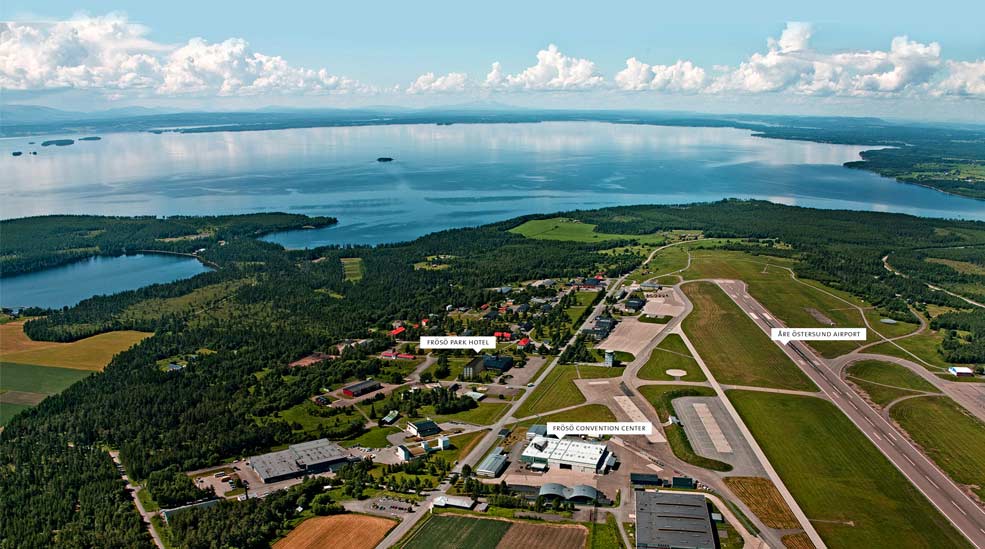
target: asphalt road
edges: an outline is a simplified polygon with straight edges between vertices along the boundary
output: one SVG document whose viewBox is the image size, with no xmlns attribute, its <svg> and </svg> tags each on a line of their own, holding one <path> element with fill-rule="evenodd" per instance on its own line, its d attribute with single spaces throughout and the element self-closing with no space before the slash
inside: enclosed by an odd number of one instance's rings
<svg viewBox="0 0 985 549">
<path fill-rule="evenodd" d="M 792 340 L 788 345 L 777 344 L 821 390 L 925 496 L 970 542 L 980 549 L 985 549 L 985 511 L 965 494 L 953 481 L 866 402 L 851 389 L 846 382 L 806 345 Z M 786 327 L 748 293 L 746 283 L 739 281 L 718 281 L 719 285 L 748 316 L 768 335 L 773 327 Z"/>
</svg>

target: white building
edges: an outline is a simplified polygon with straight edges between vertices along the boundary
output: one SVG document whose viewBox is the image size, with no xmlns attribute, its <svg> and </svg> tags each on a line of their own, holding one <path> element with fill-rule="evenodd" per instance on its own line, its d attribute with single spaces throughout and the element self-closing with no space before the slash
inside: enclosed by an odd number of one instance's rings
<svg viewBox="0 0 985 549">
<path fill-rule="evenodd" d="M 615 457 L 608 449 L 606 443 L 585 441 L 575 438 L 566 438 L 557 439 L 537 436 L 530 442 L 521 455 L 521 461 L 530 464 L 546 464 L 551 467 L 594 473 L 604 473 L 615 464 Z"/>
<path fill-rule="evenodd" d="M 953 366 L 948 368 L 948 372 L 954 376 L 963 377 L 971 377 L 974 375 L 974 371 L 970 368 L 962 366 Z"/>
</svg>

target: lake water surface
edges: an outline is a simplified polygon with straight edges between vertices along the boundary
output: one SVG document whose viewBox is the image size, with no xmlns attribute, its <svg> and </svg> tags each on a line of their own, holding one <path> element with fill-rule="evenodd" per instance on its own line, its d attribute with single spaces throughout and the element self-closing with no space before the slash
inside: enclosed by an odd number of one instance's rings
<svg viewBox="0 0 985 549">
<path fill-rule="evenodd" d="M 737 129 L 672 127 L 584 122 L 556 122 L 529 124 L 396 125 L 185 134 L 118 133 L 64 147 L 41 147 L 27 142 L 68 136 L 0 139 L 0 218 L 62 213 L 118 215 L 220 214 L 277 211 L 336 216 L 338 226 L 270 235 L 266 239 L 293 248 L 335 244 L 371 244 L 407 240 L 441 229 L 478 225 L 525 214 L 631 204 L 709 201 L 730 197 L 762 199 L 801 206 L 899 212 L 923 216 L 985 219 L 985 203 L 841 167 L 844 162 L 858 159 L 862 147 L 757 138 Z M 158 255 L 94 260 L 2 281 L 0 288 L 3 306 L 37 305 L 62 306 L 95 294 L 113 292 L 194 275 L 205 269 L 197 261 Z M 391 163 L 376 162 L 381 155 L 395 158 Z M 12 157 L 16 150 L 39 153 Z"/>
<path fill-rule="evenodd" d="M 192 258 L 159 254 L 139 254 L 119 257 L 97 257 L 41 271 L 0 279 L 0 306 L 11 308 L 30 306 L 57 308 L 73 305 L 84 299 L 95 295 L 108 294 L 139 288 L 150 284 L 170 282 L 190 277 L 208 270 L 202 263 Z"/>
<path fill-rule="evenodd" d="M 54 213 L 129 215 L 201 214 L 282 211 L 337 216 L 338 227 L 274 235 L 268 239 L 292 247 L 342 243 L 378 243 L 410 239 L 435 230 L 486 223 L 528 213 L 631 204 L 707 201 L 729 197 L 756 198 L 803 206 L 901 212 L 925 216 L 985 219 L 985 204 L 840 166 L 866 147 L 764 139 L 736 129 L 669 127 L 583 122 L 556 122 L 532 124 L 393 125 L 188 134 L 129 133 L 104 135 L 101 141 L 40 149 L 37 156 L 11 157 L 10 150 L 31 150 L 26 138 L 0 140 L 0 169 L 4 199 L 0 209 L 2 218 Z M 377 163 L 379 156 L 395 157 L 394 163 Z"/>
</svg>

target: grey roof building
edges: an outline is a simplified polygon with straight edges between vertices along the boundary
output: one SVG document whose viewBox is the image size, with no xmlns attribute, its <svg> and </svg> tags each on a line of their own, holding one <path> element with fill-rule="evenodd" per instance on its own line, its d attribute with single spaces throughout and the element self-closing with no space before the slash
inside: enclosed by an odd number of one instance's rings
<svg viewBox="0 0 985 549">
<path fill-rule="evenodd" d="M 260 455 L 250 458 L 250 465 L 264 483 L 274 482 L 335 469 L 348 462 L 351 458 L 351 454 L 337 444 L 326 439 L 320 439 L 293 445 L 287 449 Z"/>
<path fill-rule="evenodd" d="M 507 456 L 502 452 L 502 448 L 497 448 L 492 452 L 476 467 L 475 471 L 478 476 L 493 478 L 498 477 L 506 467 L 507 463 Z"/>
<path fill-rule="evenodd" d="M 716 549 L 716 538 L 706 499 L 701 495 L 670 492 L 654 492 L 636 491 L 635 495 L 636 499 L 636 549 Z"/>
</svg>

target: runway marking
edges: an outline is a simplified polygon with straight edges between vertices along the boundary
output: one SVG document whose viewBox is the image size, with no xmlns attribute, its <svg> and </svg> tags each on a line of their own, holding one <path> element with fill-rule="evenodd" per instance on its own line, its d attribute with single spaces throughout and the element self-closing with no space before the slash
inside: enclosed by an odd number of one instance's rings
<svg viewBox="0 0 985 549">
<path fill-rule="evenodd" d="M 707 404 L 703 403 L 694 403 L 692 406 L 696 413 L 717 452 L 722 453 L 733 453 L 733 449 L 725 436 Z"/>
<path fill-rule="evenodd" d="M 896 438 L 892 433 L 888 432 L 887 431 L 887 435 L 888 435 L 890 439 L 895 440 L 896 440 Z"/>
<path fill-rule="evenodd" d="M 649 422 L 645 415 L 629 397 L 622 395 L 612 397 L 619 406 L 633 422 Z M 655 427 L 650 435 L 646 437 L 650 442 L 657 443 L 667 442 L 660 429 Z"/>
<path fill-rule="evenodd" d="M 586 384 L 591 385 L 601 385 L 606 384 L 606 385 L 610 383 L 609 381 L 593 381 Z"/>
<path fill-rule="evenodd" d="M 756 313 L 750 311 L 749 314 L 753 319 L 757 319 L 757 321 L 759 317 L 756 314 Z"/>
<path fill-rule="evenodd" d="M 647 467 L 655 471 L 655 472 L 659 472 L 663 471 L 663 469 L 653 464 L 647 464 Z"/>
<path fill-rule="evenodd" d="M 952 504 L 955 507 L 963 514 L 966 516 L 967 516 L 967 514 L 957 503 L 952 500 L 950 500 Z"/>
<path fill-rule="evenodd" d="M 941 488 L 929 477 L 925 475 L 924 475 L 927 481 L 931 484 L 937 489 L 939 490 Z"/>
<path fill-rule="evenodd" d="M 857 411 L 859 411 L 859 409 L 855 404 L 854 402 L 850 401 L 849 400 L 849 404 Z"/>
<path fill-rule="evenodd" d="M 913 466 L 916 467 L 916 465 L 907 455 L 903 454 L 902 454 L 905 459 Z"/>
<path fill-rule="evenodd" d="M 871 433 L 879 440 L 881 441 L 883 440 L 881 436 L 876 432 Z"/>
<path fill-rule="evenodd" d="M 863 416 L 863 420 L 864 418 L 871 426 L 875 427 L 875 424 L 867 417 Z"/>
</svg>

